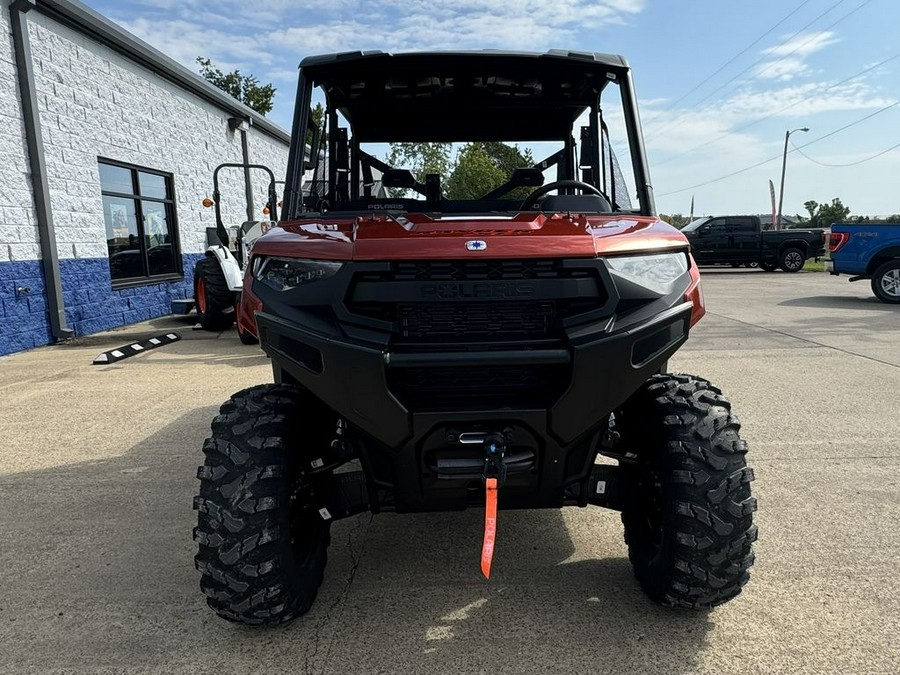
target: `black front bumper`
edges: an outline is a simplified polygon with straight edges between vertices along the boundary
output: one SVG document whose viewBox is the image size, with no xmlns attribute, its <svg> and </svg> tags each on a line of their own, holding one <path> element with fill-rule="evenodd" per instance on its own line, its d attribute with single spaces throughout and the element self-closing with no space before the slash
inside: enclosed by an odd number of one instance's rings
<svg viewBox="0 0 900 675">
<path fill-rule="evenodd" d="M 481 319 L 485 302 L 490 308 L 514 302 L 486 281 L 481 298 L 450 298 L 447 302 L 468 305 L 473 338 L 453 341 L 453 322 L 466 321 L 465 313 L 436 310 L 427 314 L 426 326 L 442 335 L 435 341 L 402 308 L 409 298 L 419 298 L 423 282 L 412 279 L 390 288 L 385 305 L 393 305 L 392 292 L 401 308 L 386 319 L 358 300 L 368 298 L 372 265 L 348 264 L 336 278 L 282 294 L 257 283 L 253 286 L 266 309 L 256 315 L 262 346 L 272 359 L 277 380 L 298 382 L 343 417 L 358 434 L 358 447 L 369 482 L 374 506 L 406 511 L 459 509 L 482 500 L 479 466 L 482 448 L 460 440 L 503 430 L 511 440 L 509 453 L 517 462 L 503 489 L 502 508 L 558 507 L 567 503 L 585 504 L 587 483 L 602 432 L 606 430 L 609 416 L 687 340 L 693 306 L 683 298 L 691 279 L 687 274 L 662 295 L 615 278 L 599 260 L 573 262 L 588 267 L 590 283 L 568 284 L 572 316 L 557 316 L 543 323 L 529 320 L 527 330 L 541 332 L 529 341 L 526 335 L 509 334 L 493 342 L 477 332 L 494 330 Z M 496 324 L 507 332 L 521 330 L 521 322 Z M 434 300 L 430 287 L 421 302 L 426 305 Z M 541 290 L 534 290 L 535 302 L 544 302 Z M 330 310 L 319 303 L 330 297 Z M 561 293 L 558 283 L 549 293 Z"/>
</svg>

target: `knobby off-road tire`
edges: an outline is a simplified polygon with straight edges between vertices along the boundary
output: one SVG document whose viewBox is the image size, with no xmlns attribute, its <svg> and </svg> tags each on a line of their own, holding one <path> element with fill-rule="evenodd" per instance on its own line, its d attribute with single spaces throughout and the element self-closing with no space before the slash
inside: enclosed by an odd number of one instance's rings
<svg viewBox="0 0 900 675">
<path fill-rule="evenodd" d="M 235 318 L 233 310 L 234 304 L 234 294 L 229 288 L 224 274 L 219 263 L 216 259 L 207 257 L 197 262 L 194 269 L 194 293 L 195 305 L 198 321 L 204 330 L 215 331 L 223 330 L 231 326 Z"/>
<path fill-rule="evenodd" d="M 637 579 L 650 598 L 665 606 L 700 609 L 721 604 L 737 596 L 750 577 L 748 571 L 754 560 L 752 545 L 758 534 L 751 518 L 757 503 L 749 494 L 753 473 L 746 463 L 747 444 L 739 438 L 740 421 L 730 413 L 730 404 L 710 382 L 689 375 L 656 375 L 633 396 L 620 413 L 623 444 L 639 455 L 637 464 L 622 464 L 627 489 L 631 496 L 622 514 L 630 558 Z"/>
<path fill-rule="evenodd" d="M 876 297 L 883 302 L 893 304 L 900 304 L 900 260 L 891 260 L 879 266 L 875 271 L 872 277 L 871 283 L 871 287 Z"/>
<path fill-rule="evenodd" d="M 202 575 L 200 585 L 210 607 L 223 618 L 247 624 L 283 623 L 305 613 L 313 602 L 322 579 L 330 537 L 329 523 L 322 519 L 313 503 L 316 492 L 324 489 L 322 477 L 306 477 L 303 472 L 333 429 L 333 416 L 302 389 L 287 385 L 264 385 L 240 391 L 221 407 L 219 415 L 212 421 L 212 435 L 204 442 L 205 464 L 198 469 L 201 490 L 194 503 L 199 512 L 194 537 L 200 547 L 194 561 Z"/>
<path fill-rule="evenodd" d="M 784 272 L 793 273 L 800 271 L 803 267 L 805 263 L 805 255 L 803 251 L 798 248 L 793 247 L 785 249 L 781 254 L 779 266 Z"/>
</svg>

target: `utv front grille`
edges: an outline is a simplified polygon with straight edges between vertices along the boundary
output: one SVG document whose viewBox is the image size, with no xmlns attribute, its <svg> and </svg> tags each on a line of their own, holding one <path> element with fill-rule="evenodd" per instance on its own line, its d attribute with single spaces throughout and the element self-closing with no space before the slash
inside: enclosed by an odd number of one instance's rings
<svg viewBox="0 0 900 675">
<path fill-rule="evenodd" d="M 563 338 L 565 320 L 604 306 L 607 295 L 596 269 L 589 263 L 579 267 L 552 260 L 473 260 L 469 261 L 413 261 L 393 263 L 388 270 L 358 273 L 354 279 L 348 302 L 349 312 L 392 323 L 393 344 L 545 341 Z"/>
<path fill-rule="evenodd" d="M 461 340 L 476 340 L 484 338 L 505 339 L 543 339 L 551 337 L 558 320 L 556 303 L 550 302 L 525 303 L 510 302 L 506 303 L 436 304 L 399 304 L 396 311 L 399 324 L 398 336 L 402 341 L 415 340 L 454 341 Z"/>
</svg>

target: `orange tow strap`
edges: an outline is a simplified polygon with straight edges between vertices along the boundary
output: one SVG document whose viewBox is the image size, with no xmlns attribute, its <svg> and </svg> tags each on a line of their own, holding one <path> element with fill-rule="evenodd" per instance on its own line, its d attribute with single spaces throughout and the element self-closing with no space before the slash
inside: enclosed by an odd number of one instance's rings
<svg viewBox="0 0 900 675">
<path fill-rule="evenodd" d="M 481 556 L 481 569 L 486 579 L 489 579 L 495 542 L 497 519 L 497 502 L 498 482 L 496 478 L 486 478 L 485 482 L 486 490 L 485 524 L 484 529 L 483 545 Z"/>
</svg>

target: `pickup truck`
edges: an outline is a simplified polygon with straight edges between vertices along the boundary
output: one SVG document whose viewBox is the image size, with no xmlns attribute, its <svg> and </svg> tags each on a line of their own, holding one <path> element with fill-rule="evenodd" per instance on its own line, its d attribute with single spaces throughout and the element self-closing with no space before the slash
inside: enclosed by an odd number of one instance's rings
<svg viewBox="0 0 900 675">
<path fill-rule="evenodd" d="M 862 223 L 860 224 L 836 224 L 832 226 L 829 242 L 830 260 L 826 262 L 826 268 L 832 275 L 849 274 L 851 282 L 870 278 L 872 290 L 878 299 L 885 303 L 900 304 L 900 224 L 882 224 Z"/>
<path fill-rule="evenodd" d="M 802 269 L 806 260 L 823 256 L 825 251 L 825 231 L 820 229 L 794 229 L 774 231 L 763 231 L 758 216 L 716 216 L 702 218 L 692 221 L 681 230 L 689 240 L 694 258 L 699 265 L 709 264 L 758 265 L 766 271 L 773 271 L 779 267 L 786 272 L 796 272 Z"/>
</svg>

